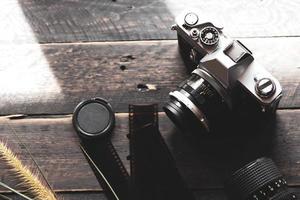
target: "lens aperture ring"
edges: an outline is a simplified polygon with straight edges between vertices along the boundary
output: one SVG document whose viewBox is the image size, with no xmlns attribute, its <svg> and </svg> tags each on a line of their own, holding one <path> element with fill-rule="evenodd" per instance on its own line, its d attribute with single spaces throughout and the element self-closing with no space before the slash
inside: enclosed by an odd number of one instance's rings
<svg viewBox="0 0 300 200">
<path fill-rule="evenodd" d="M 198 74 L 192 73 L 190 77 L 184 81 L 179 85 L 179 90 L 174 91 L 169 94 L 171 99 L 169 103 L 164 107 L 165 112 L 169 117 L 179 128 L 188 130 L 193 126 L 195 130 L 199 128 L 199 130 L 205 129 L 204 132 L 213 132 L 226 122 L 226 116 L 230 110 L 227 103 L 224 99 L 210 82 L 205 79 Z M 197 126 L 190 124 L 195 118 Z M 190 116 L 187 119 L 183 119 L 188 116 Z"/>
<path fill-rule="evenodd" d="M 179 91 L 175 91 L 170 93 L 170 96 L 176 99 L 182 104 L 188 108 L 197 118 L 202 125 L 203 125 L 207 132 L 209 132 L 210 129 L 209 128 L 208 120 L 207 119 L 203 112 L 198 108 L 190 98 L 187 98 L 191 95 L 190 94 L 183 90 Z"/>
<path fill-rule="evenodd" d="M 281 196 L 286 197 L 287 193 L 286 195 L 285 192 L 290 192 L 286 190 L 287 186 L 287 184 L 284 178 L 282 177 L 279 178 L 274 180 L 265 185 L 257 191 L 250 195 L 250 196 L 249 200 L 269 200 L 272 196 L 274 200 L 278 200 L 278 198 L 275 198 L 276 193 L 277 194 Z M 279 199 L 281 199 L 280 197 Z"/>
<path fill-rule="evenodd" d="M 224 120 L 224 119 L 223 115 L 228 114 L 228 107 L 226 103 L 227 102 L 224 102 L 222 97 L 210 83 L 206 80 L 200 76 L 196 74 L 192 74 L 190 78 L 183 82 L 179 87 L 181 88 L 180 92 L 186 93 L 189 95 L 186 95 L 198 108 L 205 116 L 208 120 L 210 124 L 211 127 L 213 128 L 219 125 L 214 124 L 217 123 Z"/>
<path fill-rule="evenodd" d="M 296 194 L 292 191 L 287 190 L 283 191 L 282 192 L 277 194 L 273 196 L 270 200 L 296 200 L 297 198 Z"/>
</svg>

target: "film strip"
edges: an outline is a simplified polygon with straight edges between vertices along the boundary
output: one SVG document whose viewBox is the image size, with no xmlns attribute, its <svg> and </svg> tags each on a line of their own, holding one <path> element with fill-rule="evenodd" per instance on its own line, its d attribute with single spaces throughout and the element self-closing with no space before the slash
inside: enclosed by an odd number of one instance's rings
<svg viewBox="0 0 300 200">
<path fill-rule="evenodd" d="M 189 200 L 193 200 L 195 199 L 192 192 L 188 188 L 181 176 L 177 168 L 174 160 L 159 131 L 158 122 L 158 113 L 157 104 L 151 105 L 129 105 L 129 125 L 130 131 L 129 135 L 130 143 L 130 155 L 131 177 L 131 183 L 132 199 L 137 200 L 183 200 L 181 199 Z"/>
</svg>

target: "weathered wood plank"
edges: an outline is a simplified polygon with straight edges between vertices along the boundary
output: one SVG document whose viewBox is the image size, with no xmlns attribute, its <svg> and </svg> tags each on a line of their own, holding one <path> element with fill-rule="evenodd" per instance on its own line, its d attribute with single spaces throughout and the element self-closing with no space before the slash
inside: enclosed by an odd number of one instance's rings
<svg viewBox="0 0 300 200">
<path fill-rule="evenodd" d="M 33 114 L 45 114 L 72 113 L 74 106 L 83 99 L 98 96 L 104 97 L 110 101 L 117 112 L 127 112 L 128 103 L 150 103 L 157 102 L 161 106 L 168 101 L 168 93 L 176 88 L 179 83 L 189 76 L 177 50 L 177 41 L 122 42 L 61 45 L 0 45 L 0 96 L 0 115 L 20 113 Z M 280 104 L 280 108 L 300 108 L 300 62 L 298 54 L 300 50 L 299 44 L 300 38 L 264 38 L 262 39 L 246 39 L 242 40 L 255 54 L 257 59 L 280 80 L 284 90 L 284 96 Z M 140 84 L 154 84 L 156 89 L 144 92 L 140 92 L 137 87 Z"/>
<path fill-rule="evenodd" d="M 252 133 L 248 135 L 242 132 L 238 134 L 237 138 L 227 139 L 230 138 L 228 133 L 208 140 L 200 140 L 195 143 L 199 146 L 192 143 L 176 130 L 174 126 L 164 114 L 160 114 L 160 130 L 174 156 L 178 167 L 182 175 L 190 187 L 195 190 L 200 189 L 222 189 L 224 181 L 228 175 L 231 169 L 235 168 L 239 161 L 248 161 L 260 156 L 270 156 L 276 163 L 284 175 L 291 186 L 300 186 L 300 180 L 299 173 L 300 169 L 299 160 L 300 151 L 299 144 L 299 139 L 300 129 L 299 125 L 300 115 L 300 110 L 280 110 L 277 114 L 277 118 L 275 123 L 259 133 Z M 9 120 L 3 117 L 0 121 L 0 132 L 1 140 L 7 141 L 23 160 L 29 160 L 28 156 L 22 147 L 25 145 L 32 155 L 42 171 L 45 177 L 55 190 L 60 191 L 80 191 L 84 190 L 93 191 L 102 191 L 78 146 L 78 139 L 75 132 L 72 127 L 70 117 L 63 117 L 61 118 L 30 118 L 14 120 Z M 126 135 L 128 132 L 128 117 L 126 113 L 117 114 L 116 125 L 112 139 L 112 141 L 127 169 L 129 169 L 129 163 L 125 158 L 129 154 L 128 141 Z M 4 163 L 0 163 L 1 171 L 0 175 L 2 181 L 13 184 L 6 167 Z M 32 162 L 28 162 L 30 166 L 34 166 Z M 19 138 L 17 141 L 16 134 Z"/>
<path fill-rule="evenodd" d="M 233 36 L 246 37 L 287 36 L 300 36 L 300 25 L 299 27 L 300 16 L 298 12 L 300 5 L 298 1 L 291 1 L 287 2 L 283 0 L 277 1 L 273 0 L 265 1 L 244 1 L 227 0 L 221 2 L 217 0 L 209 1 L 201 0 L 195 1 L 175 0 L 142 0 L 138 1 L 134 0 L 129 1 L 117 0 L 119 1 L 103 0 L 104 1 L 90 0 L 83 1 L 77 0 L 68 0 L 58 1 L 50 0 L 46 1 L 24 0 L 2 0 L 0 4 L 1 11 L 0 20 L 7 22 L 0 25 L 1 35 L 6 36 L 0 38 L 1 41 L 6 42 L 12 38 L 16 41 L 21 42 L 32 42 L 34 37 L 40 43 L 63 42 L 96 41 L 127 40 L 170 39 L 175 39 L 176 35 L 170 31 L 170 27 L 174 22 L 174 17 L 186 7 L 200 8 L 202 16 L 210 16 L 211 21 L 220 21 L 224 26 L 229 34 Z M 28 25 L 25 24 L 27 20 Z"/>
<path fill-rule="evenodd" d="M 57 196 L 59 199 L 68 200 L 107 200 L 103 192 L 97 192 L 89 191 L 91 192 L 86 191 L 82 192 L 78 192 L 74 191 L 76 192 L 57 192 Z M 8 193 L 4 193 L 4 195 L 14 200 L 23 200 L 24 198 L 18 196 L 13 194 Z"/>
<path fill-rule="evenodd" d="M 60 193 L 61 192 L 57 193 L 58 197 L 59 198 L 65 200 L 107 200 L 103 192 L 64 192 Z M 217 190 L 207 190 L 209 191 L 203 190 L 205 191 L 196 191 L 195 194 L 196 199 L 203 200 L 227 200 L 226 196 L 223 191 Z M 22 200 L 22 198 L 18 197 L 15 195 L 9 194 L 5 194 L 6 196 L 11 198 L 15 200 Z"/>
<path fill-rule="evenodd" d="M 58 195 L 59 198 L 66 200 L 105 200 L 107 199 L 103 193 L 104 192 L 59 192 Z M 228 199 L 223 190 L 201 190 L 199 191 L 195 191 L 194 193 L 197 200 L 228 200 Z M 14 199 L 15 200 L 21 200 L 21 198 L 19 198 L 14 195 L 6 194 L 9 197 Z M 300 188 L 294 188 L 295 191 L 298 196 L 300 193 Z"/>
<path fill-rule="evenodd" d="M 107 200 L 107 198 L 103 192 L 68 192 L 64 193 L 58 193 L 58 197 L 61 199 L 66 200 Z"/>
</svg>

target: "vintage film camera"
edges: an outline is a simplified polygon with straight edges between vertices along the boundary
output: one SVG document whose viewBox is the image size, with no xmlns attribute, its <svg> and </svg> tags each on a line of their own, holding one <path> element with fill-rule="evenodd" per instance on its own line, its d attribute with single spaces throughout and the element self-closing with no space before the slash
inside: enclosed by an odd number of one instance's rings
<svg viewBox="0 0 300 200">
<path fill-rule="evenodd" d="M 212 23 L 207 20 L 199 18 L 196 11 L 189 10 L 177 17 L 176 24 L 172 26 L 172 29 L 177 31 L 179 47 L 181 55 L 193 70 L 191 76 L 179 85 L 179 89 L 170 93 L 170 101 L 164 106 L 164 110 L 170 119 L 181 129 L 201 129 L 207 132 L 210 132 L 217 127 L 219 127 L 219 123 L 230 119 L 229 114 L 234 113 L 256 116 L 266 116 L 274 113 L 282 96 L 282 89 L 278 80 L 274 77 L 259 64 L 255 61 L 251 51 L 240 42 L 224 35 L 220 26 Z"/>
</svg>

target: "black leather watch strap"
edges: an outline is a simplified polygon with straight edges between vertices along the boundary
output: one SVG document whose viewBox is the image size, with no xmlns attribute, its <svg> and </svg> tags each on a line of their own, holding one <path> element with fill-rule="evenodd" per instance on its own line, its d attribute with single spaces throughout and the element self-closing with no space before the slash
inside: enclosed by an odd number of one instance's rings
<svg viewBox="0 0 300 200">
<path fill-rule="evenodd" d="M 105 191 L 106 196 L 111 200 L 129 200 L 129 175 L 111 142 L 110 137 L 111 136 L 115 121 L 115 115 L 109 103 L 103 99 L 99 98 L 94 98 L 82 102 L 75 108 L 73 116 L 73 125 L 81 141 L 81 148 L 96 176 L 100 184 Z"/>
<path fill-rule="evenodd" d="M 105 138 L 101 140 L 91 141 L 82 140 L 81 144 L 83 148 L 86 152 L 85 157 L 90 156 L 87 159 L 94 172 L 96 176 L 98 181 L 105 191 L 105 193 L 110 200 L 129 200 L 129 175 L 124 166 L 115 149 L 109 139 L 110 138 Z"/>
</svg>

